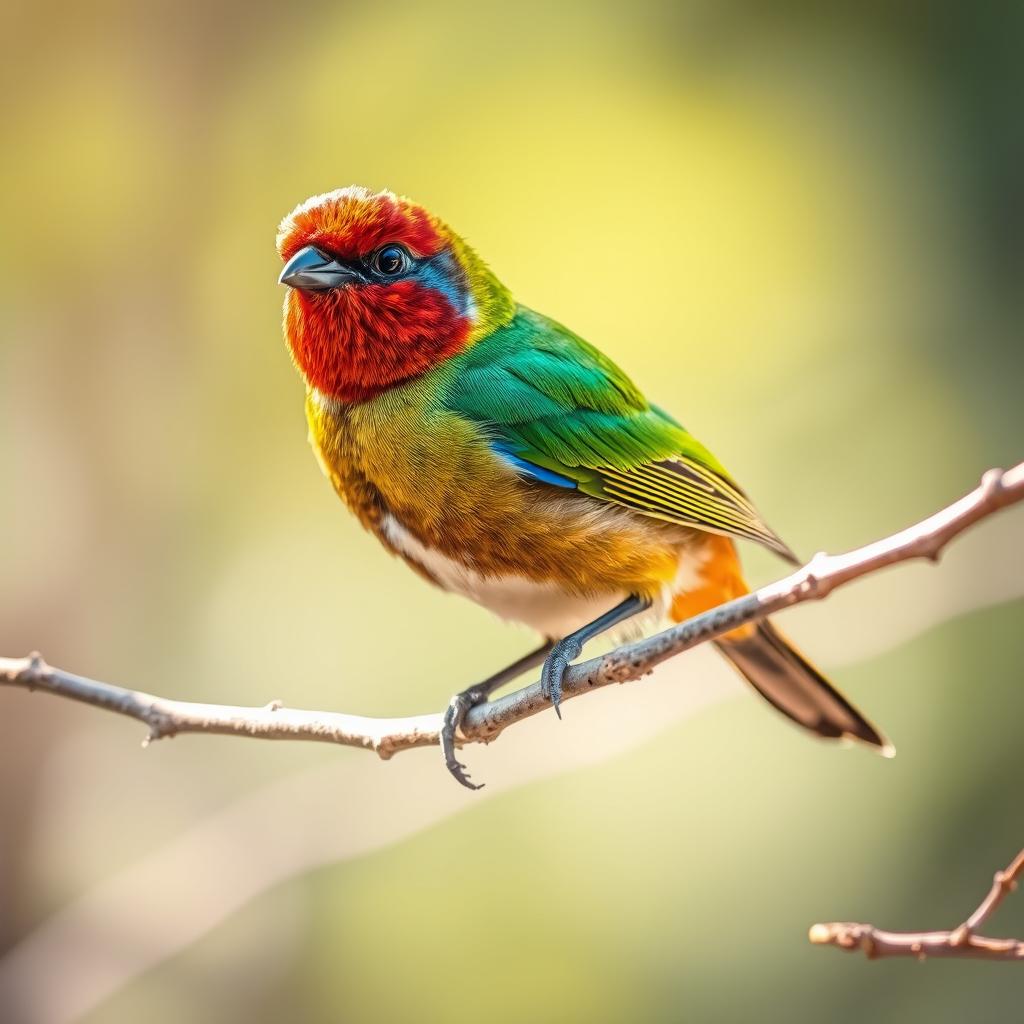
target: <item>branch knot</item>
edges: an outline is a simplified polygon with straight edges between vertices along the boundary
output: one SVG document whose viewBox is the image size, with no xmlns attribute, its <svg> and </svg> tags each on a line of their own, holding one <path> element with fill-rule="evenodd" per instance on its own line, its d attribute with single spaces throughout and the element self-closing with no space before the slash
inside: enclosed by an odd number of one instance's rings
<svg viewBox="0 0 1024 1024">
<path fill-rule="evenodd" d="M 15 682 L 24 685 L 31 691 L 45 681 L 46 676 L 49 671 L 49 667 L 38 651 L 32 651 L 24 661 L 23 666 L 16 675 Z"/>
</svg>

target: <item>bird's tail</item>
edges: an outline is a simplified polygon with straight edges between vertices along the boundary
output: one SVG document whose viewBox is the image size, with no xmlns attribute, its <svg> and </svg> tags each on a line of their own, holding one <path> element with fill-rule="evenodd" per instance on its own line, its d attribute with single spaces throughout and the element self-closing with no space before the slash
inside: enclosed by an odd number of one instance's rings
<svg viewBox="0 0 1024 1024">
<path fill-rule="evenodd" d="M 822 737 L 856 739 L 876 748 L 885 756 L 891 756 L 895 750 L 879 731 L 830 684 L 768 621 L 764 619 L 755 629 L 742 634 L 737 631 L 717 641 L 716 645 L 765 699 L 793 721 Z"/>
</svg>

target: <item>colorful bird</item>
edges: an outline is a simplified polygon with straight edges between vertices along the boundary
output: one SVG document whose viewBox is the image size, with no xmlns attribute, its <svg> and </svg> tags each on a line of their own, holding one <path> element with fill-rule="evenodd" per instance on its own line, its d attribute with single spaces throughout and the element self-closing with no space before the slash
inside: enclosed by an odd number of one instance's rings
<svg viewBox="0 0 1024 1024">
<path fill-rule="evenodd" d="M 528 624 L 543 637 L 543 645 L 506 669 L 451 698 L 442 743 L 448 768 L 462 784 L 476 788 L 455 756 L 456 733 L 468 710 L 517 675 L 541 663 L 544 692 L 558 711 L 562 677 L 587 640 L 628 620 L 667 616 L 676 622 L 747 592 L 733 540 L 756 540 L 789 561 L 797 561 L 718 460 L 669 414 L 651 403 L 612 361 L 569 329 L 518 303 L 475 252 L 439 219 L 403 196 L 351 187 L 312 197 L 283 218 L 277 240 L 287 292 L 284 314 L 285 340 L 307 387 L 306 409 L 312 446 L 335 489 L 366 529 L 431 583 L 470 598 L 506 619 Z M 765 699 L 798 724 L 824 738 L 854 738 L 888 753 L 887 740 L 766 620 L 722 636 L 716 645 Z"/>
</svg>

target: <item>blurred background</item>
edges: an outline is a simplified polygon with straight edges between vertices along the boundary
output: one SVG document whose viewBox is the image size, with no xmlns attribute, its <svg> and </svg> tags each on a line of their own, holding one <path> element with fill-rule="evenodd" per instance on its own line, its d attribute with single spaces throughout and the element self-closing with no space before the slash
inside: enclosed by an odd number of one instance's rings
<svg viewBox="0 0 1024 1024">
<path fill-rule="evenodd" d="M 177 698 L 400 715 L 440 710 L 450 694 L 521 654 L 533 638 L 428 587 L 358 530 L 324 481 L 305 443 L 301 385 L 281 342 L 276 223 L 306 195 L 355 182 L 411 194 L 467 236 L 517 295 L 600 345 L 723 459 L 798 553 L 846 549 L 916 521 L 971 487 L 984 469 L 1024 458 L 1022 8 L 1020 4 L 743 2 L 274 4 L 181 2 L 9 3 L 3 9 L 3 244 L 0 263 L 0 655 L 41 650 L 54 665 Z M 894 762 L 813 743 L 767 711 L 706 651 L 692 652 L 645 681 L 572 703 L 560 725 L 545 715 L 464 756 L 487 789 L 470 795 L 448 778 L 436 751 L 414 751 L 383 764 L 361 751 L 188 736 L 140 750 L 141 725 L 40 695 L 0 692 L 0 1021 L 8 1022 L 489 1020 L 957 1020 L 1020 1009 L 1021 969 L 976 963 L 869 962 L 807 945 L 813 920 L 850 919 L 910 930 L 958 923 L 1024 840 L 1019 810 L 1024 518 L 1018 509 L 980 526 L 935 567 L 901 567 L 785 617 L 784 626 L 897 743 Z M 1024 897 L 1000 911 L 992 930 L 1024 935 Z M 767 553 L 745 552 L 756 582 L 782 574 Z"/>
</svg>

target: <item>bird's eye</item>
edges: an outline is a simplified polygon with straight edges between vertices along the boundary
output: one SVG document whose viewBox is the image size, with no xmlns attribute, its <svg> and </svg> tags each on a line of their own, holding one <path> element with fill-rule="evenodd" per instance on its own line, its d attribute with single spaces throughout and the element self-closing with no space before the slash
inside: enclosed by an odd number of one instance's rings
<svg viewBox="0 0 1024 1024">
<path fill-rule="evenodd" d="M 385 277 L 394 277 L 405 271 L 409 264 L 409 257 L 404 249 L 396 245 L 389 245 L 379 250 L 372 258 L 372 268 Z"/>
</svg>

